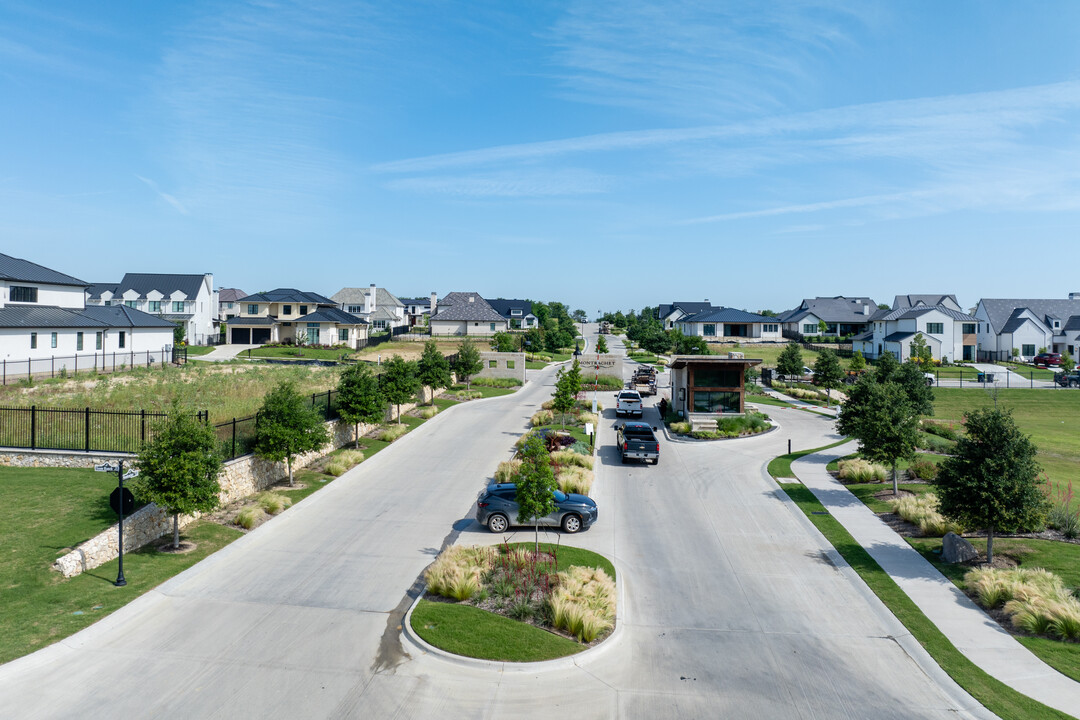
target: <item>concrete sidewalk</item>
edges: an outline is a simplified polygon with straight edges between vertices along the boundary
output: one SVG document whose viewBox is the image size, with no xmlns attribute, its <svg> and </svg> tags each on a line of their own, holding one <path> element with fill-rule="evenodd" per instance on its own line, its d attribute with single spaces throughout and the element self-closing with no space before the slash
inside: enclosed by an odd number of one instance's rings
<svg viewBox="0 0 1080 720">
<path fill-rule="evenodd" d="M 1080 684 L 1065 676 L 1044 663 L 1003 629 L 838 481 L 827 472 L 826 465 L 833 460 L 854 452 L 858 446 L 852 442 L 828 451 L 807 456 L 791 463 L 794 474 L 863 547 L 949 640 L 975 664 L 993 677 L 1041 703 L 1072 715 L 1080 711 Z"/>
<path fill-rule="evenodd" d="M 196 360 L 214 362 L 218 362 L 231 360 L 235 358 L 241 353 L 247 350 L 262 347 L 260 344 L 231 344 L 218 346 L 212 351 L 205 355 L 189 355 L 189 360 Z"/>
</svg>

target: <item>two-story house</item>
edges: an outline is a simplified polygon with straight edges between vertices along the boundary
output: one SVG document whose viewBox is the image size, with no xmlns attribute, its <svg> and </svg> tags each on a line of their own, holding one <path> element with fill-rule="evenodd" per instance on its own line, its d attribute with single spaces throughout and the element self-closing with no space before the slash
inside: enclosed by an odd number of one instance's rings
<svg viewBox="0 0 1080 720">
<path fill-rule="evenodd" d="M 403 298 L 399 298 L 405 307 L 405 315 L 407 319 L 409 327 L 423 326 L 427 325 L 432 311 L 432 308 L 437 305 L 437 298 L 435 293 L 431 293 L 431 297 Z"/>
<path fill-rule="evenodd" d="M 96 283 L 87 288 L 86 301 L 87 306 L 102 306 L 107 307 L 120 305 L 161 317 L 183 327 L 186 341 L 190 344 L 204 345 L 217 337 L 216 325 L 219 308 L 219 296 L 213 287 L 213 274 L 126 273 L 120 283 Z"/>
<path fill-rule="evenodd" d="M 97 366 L 96 356 L 114 352 L 139 353 L 154 352 L 159 354 L 168 346 L 172 346 L 174 325 L 166 320 L 129 308 L 85 307 L 86 290 L 89 284 L 74 277 L 26 260 L 0 254 L 0 359 L 30 363 L 33 372 L 55 369 Z M 32 364 L 35 360 L 51 360 L 48 365 Z"/>
<path fill-rule="evenodd" d="M 538 318 L 533 314 L 531 301 L 499 298 L 487 300 L 488 304 L 506 320 L 511 330 L 530 330 L 538 327 Z"/>
<path fill-rule="evenodd" d="M 248 294 L 238 288 L 223 288 L 218 291 L 218 313 L 217 318 L 219 323 L 226 323 L 239 314 L 238 302 Z"/>
<path fill-rule="evenodd" d="M 1070 293 L 1068 299 L 980 299 L 974 314 L 978 322 L 979 358 L 985 360 L 1006 360 L 1015 356 L 1029 361 L 1044 347 L 1051 352 L 1068 353 L 1075 358 L 1080 357 L 1080 293 Z"/>
<path fill-rule="evenodd" d="M 343 288 L 329 298 L 342 310 L 366 320 L 374 333 L 407 326 L 409 321 L 406 315 L 405 304 L 386 289 L 371 284 L 369 288 Z"/>
<path fill-rule="evenodd" d="M 485 299 L 475 292 L 452 292 L 437 302 L 437 310 L 429 320 L 432 335 L 492 335 L 498 332 L 508 331 L 510 322 L 494 309 Z"/>
<path fill-rule="evenodd" d="M 301 291 L 290 288 L 280 288 L 271 291 L 249 295 L 238 302 L 240 313 L 229 322 L 228 344 L 254 344 L 291 343 L 311 345 L 342 345 L 356 349 L 368 338 L 368 321 L 340 309 L 334 301 L 317 293 Z"/>
<path fill-rule="evenodd" d="M 911 348 L 916 336 L 921 334 L 934 359 L 948 362 L 975 361 L 977 345 L 976 334 L 977 319 L 962 310 L 954 295 L 897 295 L 890 310 L 878 310 L 872 317 L 871 327 L 867 332 L 852 338 L 853 349 L 860 352 L 868 359 L 876 359 L 888 352 L 901 361 L 911 358 Z"/>
<path fill-rule="evenodd" d="M 782 325 L 782 331 L 787 331 L 789 335 L 816 336 L 822 335 L 835 336 L 851 336 L 866 333 L 869 329 L 871 318 L 878 309 L 876 304 L 870 297 L 852 297 L 837 296 L 809 298 L 805 299 L 795 308 L 780 314 L 779 321 Z"/>
</svg>

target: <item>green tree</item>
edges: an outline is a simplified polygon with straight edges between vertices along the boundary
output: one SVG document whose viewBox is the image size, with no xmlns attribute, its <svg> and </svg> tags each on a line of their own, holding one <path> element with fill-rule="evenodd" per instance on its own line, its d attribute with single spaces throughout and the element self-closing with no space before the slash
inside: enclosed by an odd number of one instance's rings
<svg viewBox="0 0 1080 720">
<path fill-rule="evenodd" d="M 861 351 L 855 351 L 852 357 L 849 361 L 849 369 L 853 372 L 858 372 L 864 370 L 866 366 L 866 361 Z"/>
<path fill-rule="evenodd" d="M 419 382 L 431 389 L 432 399 L 429 404 L 433 404 L 436 391 L 440 389 L 449 387 L 451 383 L 451 373 L 448 359 L 439 350 L 434 340 L 427 340 L 424 345 L 424 349 L 420 358 L 417 362 L 416 372 Z M 502 333 L 508 336 L 511 341 L 513 340 L 509 333 Z"/>
<path fill-rule="evenodd" d="M 414 399 L 421 386 L 417 373 L 417 362 L 407 361 L 396 355 L 384 364 L 383 371 L 379 378 L 380 387 L 383 394 L 390 403 L 396 406 L 396 422 L 401 425 L 400 405 Z"/>
<path fill-rule="evenodd" d="M 212 511 L 218 506 L 220 490 L 218 476 L 222 467 L 222 457 L 214 430 L 209 425 L 197 420 L 191 410 L 174 401 L 166 420 L 157 427 L 152 440 L 143 446 L 135 462 L 140 474 L 134 485 L 140 497 L 156 504 L 173 517 L 173 548 L 179 547 L 179 515 Z"/>
<path fill-rule="evenodd" d="M 583 323 L 587 321 L 587 316 L 586 312 L 582 309 L 577 309 L 572 312 L 572 317 L 576 322 Z"/>
<path fill-rule="evenodd" d="M 922 333 L 916 333 L 909 346 L 909 354 L 911 361 L 917 364 L 922 368 L 929 368 L 932 364 L 932 352 L 925 339 Z"/>
<path fill-rule="evenodd" d="M 704 337 L 692 335 L 684 335 L 681 331 L 673 330 L 668 332 L 671 338 L 671 345 L 675 354 L 686 355 L 706 355 L 710 354 L 708 344 Z"/>
<path fill-rule="evenodd" d="M 933 388 L 928 384 L 926 375 L 922 367 L 911 362 L 906 362 L 899 365 L 892 379 L 902 387 L 912 405 L 915 412 L 920 415 L 934 415 L 933 403 L 934 397 Z"/>
<path fill-rule="evenodd" d="M 497 332 L 493 337 L 491 343 L 492 350 L 496 352 L 513 352 L 517 350 L 519 342 L 515 334 L 507 332 Z"/>
<path fill-rule="evenodd" d="M 874 375 L 879 382 L 886 382 L 892 380 L 897 372 L 900 364 L 894 354 L 886 350 L 878 359 L 874 369 Z"/>
<path fill-rule="evenodd" d="M 186 337 L 186 324 L 182 321 L 178 321 L 174 323 L 173 337 L 174 335 L 174 344 L 179 345 L 183 343 Z"/>
<path fill-rule="evenodd" d="M 941 463 L 936 481 L 941 513 L 969 528 L 984 529 L 987 533 L 987 562 L 992 564 L 994 532 L 1037 529 L 1043 523 L 1049 504 L 1038 478 L 1040 468 L 1036 460 L 1037 447 L 1017 427 L 1010 412 L 991 408 L 981 408 L 969 412 L 964 423 L 966 432 L 957 443 L 955 454 Z"/>
<path fill-rule="evenodd" d="M 627 337 L 638 342 L 641 348 L 655 354 L 663 354 L 669 352 L 672 345 L 671 336 L 663 330 L 659 323 L 652 323 L 648 324 L 640 324 L 635 327 L 635 333 L 636 337 L 630 337 L 630 332 L 628 331 Z"/>
<path fill-rule="evenodd" d="M 599 335 L 595 346 L 595 350 L 597 354 L 607 354 L 609 351 L 605 336 L 603 335 Z"/>
<path fill-rule="evenodd" d="M 453 364 L 453 369 L 457 377 L 459 382 L 463 380 L 467 383 L 467 390 L 471 390 L 471 376 L 481 371 L 483 366 L 480 354 L 476 347 L 467 337 L 459 345 L 457 354 Z"/>
<path fill-rule="evenodd" d="M 537 434 L 531 434 L 526 440 L 520 452 L 521 464 L 515 476 L 516 490 L 516 500 L 518 507 L 517 523 L 524 525 L 531 521 L 534 526 L 536 549 L 538 553 L 538 525 L 539 519 L 555 511 L 554 492 L 557 488 L 555 475 L 550 462 L 550 455 L 546 449 L 542 440 Z"/>
<path fill-rule="evenodd" d="M 339 414 L 344 421 L 355 425 L 356 446 L 359 447 L 359 423 L 377 424 L 385 420 L 387 401 L 383 395 L 377 378 L 368 365 L 359 362 L 346 368 L 340 377 L 337 389 L 337 405 Z"/>
<path fill-rule="evenodd" d="M 1075 362 L 1070 353 L 1067 350 L 1062 354 L 1060 366 L 1065 374 L 1071 374 L 1076 366 Z"/>
<path fill-rule="evenodd" d="M 283 381 L 267 395 L 257 415 L 254 451 L 257 456 L 275 462 L 286 461 L 290 487 L 294 486 L 293 469 L 293 460 L 296 455 L 321 449 L 329 440 L 329 432 L 321 414 L 309 406 L 291 381 Z"/>
<path fill-rule="evenodd" d="M 555 387 L 553 393 L 552 408 L 560 414 L 561 427 L 565 427 L 565 415 L 571 411 L 575 404 L 577 395 L 581 386 L 581 375 L 575 360 L 573 369 L 568 371 L 565 367 L 559 369 L 556 376 Z"/>
<path fill-rule="evenodd" d="M 848 391 L 848 399 L 841 408 L 837 425 L 839 433 L 855 438 L 858 442 L 860 454 L 869 461 L 882 463 L 891 467 L 894 496 L 898 493 L 897 462 L 902 459 L 910 459 L 914 457 L 918 432 L 918 416 L 902 387 L 894 382 L 879 382 L 874 375 L 865 375 Z"/>
<path fill-rule="evenodd" d="M 823 320 L 819 320 L 818 328 L 819 335 L 824 335 L 827 331 L 827 323 Z"/>
<path fill-rule="evenodd" d="M 844 374 L 837 356 L 832 350 L 825 349 L 820 352 L 815 362 L 812 381 L 814 385 L 826 389 L 827 398 L 827 406 L 831 407 L 831 391 L 840 387 Z"/>
<path fill-rule="evenodd" d="M 801 375 L 804 365 L 799 344 L 793 341 L 786 345 L 779 355 L 777 361 L 777 370 L 779 374 L 786 376 L 796 376 Z"/>
</svg>

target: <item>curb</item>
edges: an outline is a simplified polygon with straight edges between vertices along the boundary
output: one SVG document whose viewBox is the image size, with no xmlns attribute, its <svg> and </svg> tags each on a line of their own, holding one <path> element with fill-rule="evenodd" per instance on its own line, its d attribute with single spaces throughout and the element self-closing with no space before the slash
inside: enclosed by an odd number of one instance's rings
<svg viewBox="0 0 1080 720">
<path fill-rule="evenodd" d="M 410 647 L 422 655 L 430 656 L 446 662 L 460 666 L 503 673 L 511 672 L 532 673 L 570 669 L 581 665 L 583 661 L 593 659 L 605 651 L 619 644 L 624 633 L 623 628 L 627 622 L 626 617 L 625 583 L 622 569 L 616 563 L 616 577 L 617 599 L 615 626 L 610 635 L 599 645 L 565 657 L 542 661 L 530 662 L 515 662 L 486 660 L 458 655 L 434 646 L 424 640 L 413 631 L 411 623 L 413 612 L 421 599 L 426 595 L 426 586 L 414 601 L 405 615 L 402 626 L 402 645 L 407 655 L 413 656 L 409 652 Z"/>
</svg>

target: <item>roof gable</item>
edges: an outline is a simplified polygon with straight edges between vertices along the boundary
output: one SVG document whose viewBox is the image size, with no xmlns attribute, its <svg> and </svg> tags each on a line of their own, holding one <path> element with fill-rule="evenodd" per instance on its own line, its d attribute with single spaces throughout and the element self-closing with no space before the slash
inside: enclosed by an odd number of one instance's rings
<svg viewBox="0 0 1080 720">
<path fill-rule="evenodd" d="M 4 280 L 16 282 L 29 282 L 45 284 L 86 287 L 90 284 L 76 278 L 26 260 L 0 253 L 0 280 Z"/>
<path fill-rule="evenodd" d="M 1048 316 L 1059 318 L 1070 318 L 1075 315 L 1080 315 L 1080 300 L 1056 299 L 1022 299 L 984 298 L 978 301 L 995 332 L 999 333 L 1012 331 L 1004 329 L 1014 315 L 1017 310 L 1029 310 L 1032 318 L 1049 330 L 1044 318 Z"/>
</svg>

